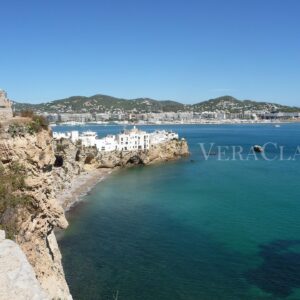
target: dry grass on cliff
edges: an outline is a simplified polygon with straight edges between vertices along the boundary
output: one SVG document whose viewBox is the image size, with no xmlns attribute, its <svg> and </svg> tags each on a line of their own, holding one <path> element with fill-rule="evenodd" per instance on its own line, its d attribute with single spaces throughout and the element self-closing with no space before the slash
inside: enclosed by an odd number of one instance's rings
<svg viewBox="0 0 300 300">
<path fill-rule="evenodd" d="M 4 168 L 4 166 L 0 163 L 0 223 L 1 228 L 5 230 L 8 237 L 13 239 L 14 236 L 17 232 L 16 220 L 16 216 L 15 212 L 17 207 L 23 207 L 27 205 L 31 201 L 30 197 L 24 194 L 24 190 L 26 189 L 25 178 L 25 170 L 23 167 L 16 163 L 11 164 L 8 168 Z"/>
<path fill-rule="evenodd" d="M 10 120 L 7 132 L 13 137 L 22 136 L 26 134 L 34 134 L 39 132 L 43 130 L 48 130 L 48 128 L 49 124 L 47 120 L 44 116 L 37 115 L 35 114 L 31 111 L 22 111 L 21 113 Z"/>
<path fill-rule="evenodd" d="M 38 115 L 36 115 L 33 111 L 29 110 L 23 110 L 25 111 L 21 111 L 20 116 L 24 118 L 29 118 L 31 121 L 31 125 L 35 132 L 37 132 L 41 130 L 42 129 L 48 129 L 48 126 L 49 124 L 47 120 L 44 116 Z"/>
</svg>

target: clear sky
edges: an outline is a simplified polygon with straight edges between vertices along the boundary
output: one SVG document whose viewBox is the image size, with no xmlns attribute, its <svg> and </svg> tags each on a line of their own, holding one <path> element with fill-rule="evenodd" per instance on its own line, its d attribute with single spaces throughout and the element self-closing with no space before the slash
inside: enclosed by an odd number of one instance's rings
<svg viewBox="0 0 300 300">
<path fill-rule="evenodd" d="M 0 88 L 6 89 L 11 99 L 26 102 L 39 102 L 63 98 L 74 95 L 84 95 L 88 96 L 99 93 L 125 98 L 146 97 L 177 100 L 186 103 L 194 103 L 221 95 L 232 95 L 238 98 L 271 101 L 292 105 L 300 105 L 300 0 L 130 0 L 3 0 L 0 3 Z"/>
</svg>

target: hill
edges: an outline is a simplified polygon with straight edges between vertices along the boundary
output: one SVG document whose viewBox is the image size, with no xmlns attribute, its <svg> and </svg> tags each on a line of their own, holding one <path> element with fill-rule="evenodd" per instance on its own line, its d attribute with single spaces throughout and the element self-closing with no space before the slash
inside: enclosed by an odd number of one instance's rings
<svg viewBox="0 0 300 300">
<path fill-rule="evenodd" d="M 15 108 L 17 111 L 26 109 L 30 109 L 36 111 L 53 113 L 55 112 L 68 113 L 100 112 L 114 111 L 116 112 L 120 111 L 129 112 L 158 112 L 162 111 L 165 112 L 176 111 L 174 112 L 185 110 L 185 105 L 177 102 L 168 100 L 164 101 L 159 101 L 148 98 L 144 98 L 130 99 L 130 100 L 103 95 L 98 94 L 90 97 L 78 96 L 74 96 L 67 98 L 40 104 L 35 104 L 15 103 Z"/>
<path fill-rule="evenodd" d="M 169 100 L 161 101 L 148 98 L 126 99 L 99 94 L 90 97 L 78 96 L 74 96 L 67 98 L 39 104 L 31 104 L 14 102 L 14 107 L 16 111 L 28 109 L 41 113 L 45 112 L 50 113 L 88 113 L 119 112 L 143 113 L 152 112 L 172 112 L 187 111 L 202 112 L 206 111 L 236 113 L 245 111 L 292 112 L 300 112 L 300 107 L 293 107 L 267 102 L 259 102 L 251 100 L 239 100 L 231 96 L 224 96 L 193 104 L 186 105 L 178 102 Z"/>
<path fill-rule="evenodd" d="M 201 102 L 193 105 L 193 110 L 198 112 L 209 111 L 225 111 L 231 113 L 237 113 L 245 111 L 255 111 L 284 112 L 300 112 L 300 107 L 294 107 L 286 106 L 278 104 L 266 102 L 259 102 L 251 100 L 239 100 L 231 96 L 224 96 L 216 98 Z"/>
</svg>

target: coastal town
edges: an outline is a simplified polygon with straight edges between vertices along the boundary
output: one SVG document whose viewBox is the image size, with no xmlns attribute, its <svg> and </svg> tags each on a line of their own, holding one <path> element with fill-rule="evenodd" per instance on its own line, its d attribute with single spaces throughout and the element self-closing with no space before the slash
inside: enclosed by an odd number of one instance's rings
<svg viewBox="0 0 300 300">
<path fill-rule="evenodd" d="M 193 104 L 184 104 L 173 101 L 162 101 L 145 98 L 141 98 L 128 100 L 102 95 L 95 95 L 90 97 L 75 96 L 64 99 L 38 104 L 34 104 L 13 102 L 13 108 L 16 113 L 26 110 L 31 110 L 39 115 L 43 115 L 51 124 L 83 125 L 87 123 L 102 124 L 120 124 L 124 125 L 131 124 L 143 125 L 178 124 L 224 124 L 286 122 L 296 122 L 300 120 L 300 108 L 282 105 L 275 103 L 251 101 L 252 100 L 239 100 L 231 96 L 224 96 Z"/>
<path fill-rule="evenodd" d="M 157 130 L 151 133 L 148 133 L 139 129 L 135 126 L 130 130 L 124 130 L 120 133 L 116 135 L 108 135 L 102 138 L 97 138 L 96 132 L 88 131 L 81 133 L 80 135 L 78 131 L 73 131 L 61 133 L 62 132 L 53 132 L 53 136 L 55 140 L 64 139 L 70 139 L 74 143 L 80 142 L 83 146 L 88 147 L 96 147 L 98 151 L 127 151 L 146 150 L 150 149 L 151 146 L 167 142 L 173 140 L 178 140 L 179 137 L 178 134 L 171 131 L 161 130 Z"/>
<path fill-rule="evenodd" d="M 109 112 L 101 113 L 42 113 L 51 123 L 63 123 L 69 125 L 84 125 L 85 123 L 108 124 L 118 124 L 125 125 L 129 124 L 148 125 L 175 124 L 222 124 L 226 123 L 230 124 L 239 123 L 266 123 L 282 121 L 300 121 L 300 112 L 280 112 L 258 111 L 254 112 L 248 111 L 237 113 L 230 113 L 223 111 L 205 111 L 203 112 L 167 112 L 145 113 L 126 113 L 122 112 L 114 113 Z"/>
</svg>

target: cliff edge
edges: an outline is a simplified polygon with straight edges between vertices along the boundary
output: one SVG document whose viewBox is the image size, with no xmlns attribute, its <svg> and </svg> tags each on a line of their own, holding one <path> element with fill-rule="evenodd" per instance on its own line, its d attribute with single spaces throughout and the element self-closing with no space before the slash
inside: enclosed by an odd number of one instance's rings
<svg viewBox="0 0 300 300">
<path fill-rule="evenodd" d="M 12 240 L 13 238 L 23 251 L 34 270 L 37 278 L 43 290 L 45 290 L 51 299 L 71 299 L 71 297 L 68 286 L 65 280 L 63 269 L 61 262 L 61 255 L 57 245 L 56 238 L 53 231 L 55 227 L 66 228 L 68 223 L 65 217 L 63 208 L 57 202 L 54 190 L 55 183 L 52 170 L 55 158 L 52 146 L 52 139 L 50 131 L 43 129 L 33 134 L 23 131 L 18 131 L 4 132 L 0 137 L 0 150 L 1 178 L 3 183 L 2 190 L 0 210 L 0 224 Z"/>
</svg>

